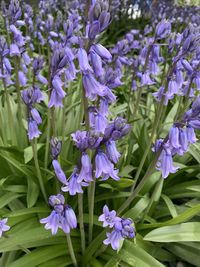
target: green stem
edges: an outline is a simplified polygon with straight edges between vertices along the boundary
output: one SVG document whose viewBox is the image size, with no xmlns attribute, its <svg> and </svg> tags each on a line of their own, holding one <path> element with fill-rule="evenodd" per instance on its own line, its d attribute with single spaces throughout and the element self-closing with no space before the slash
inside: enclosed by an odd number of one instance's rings
<svg viewBox="0 0 200 267">
<path fill-rule="evenodd" d="M 95 190 L 95 180 L 91 182 L 89 186 L 88 195 L 89 211 L 89 244 L 92 241 L 93 229 L 94 211 L 94 206 Z"/>
<path fill-rule="evenodd" d="M 74 266 L 74 267 L 78 267 L 77 261 L 75 255 L 71 239 L 70 234 L 66 234 L 67 239 L 67 243 L 69 252 L 72 262 Z"/>
<path fill-rule="evenodd" d="M 41 173 L 39 164 L 38 160 L 37 149 L 37 140 L 35 139 L 32 141 L 31 142 L 32 148 L 34 160 L 36 170 L 39 183 L 41 191 L 46 202 L 47 202 L 47 196 L 43 180 Z"/>
<path fill-rule="evenodd" d="M 9 138 L 10 136 L 11 143 L 16 141 L 15 136 L 15 131 L 13 130 L 14 128 L 14 122 L 12 114 L 12 111 L 9 99 L 9 96 L 7 88 L 5 79 L 3 78 L 2 77 L 3 83 L 3 85 L 5 93 L 6 105 L 7 105 L 8 117 L 9 131 L 8 131 L 10 135 Z M 4 75 L 3 60 L 1 60 L 1 63 L 2 75 Z M 11 139 L 12 135 L 14 140 Z"/>
<path fill-rule="evenodd" d="M 83 194 L 78 194 L 78 203 L 79 219 L 79 224 L 81 239 L 81 246 L 82 254 L 84 253 L 85 249 L 85 233 L 84 229 L 83 214 Z"/>
<path fill-rule="evenodd" d="M 158 151 L 153 160 L 149 166 L 145 174 L 140 182 L 133 192 L 122 205 L 118 210 L 117 212 L 119 215 L 124 212 L 124 211 L 131 203 L 141 190 L 146 182 L 149 178 L 153 171 L 155 167 L 161 151 Z"/>
<path fill-rule="evenodd" d="M 15 74 L 16 78 L 15 76 L 16 81 L 15 84 L 17 92 L 17 97 L 18 107 L 19 123 L 20 129 L 22 129 L 23 131 L 24 126 L 23 128 L 22 115 L 22 108 L 21 97 L 21 93 L 19 79 L 18 73 L 19 71 L 19 67 L 20 61 L 19 63 L 19 58 L 16 57 L 15 68 Z M 21 142 L 20 140 L 20 145 L 22 148 L 23 144 L 21 141 L 23 141 L 23 138 L 20 138 Z"/>
</svg>

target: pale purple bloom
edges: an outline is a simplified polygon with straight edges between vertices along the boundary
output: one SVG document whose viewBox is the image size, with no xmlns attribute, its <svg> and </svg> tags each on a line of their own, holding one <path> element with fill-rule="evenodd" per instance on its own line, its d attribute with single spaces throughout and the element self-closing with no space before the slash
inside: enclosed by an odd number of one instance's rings
<svg viewBox="0 0 200 267">
<path fill-rule="evenodd" d="M 53 159 L 57 159 L 60 153 L 61 153 L 62 143 L 61 141 L 56 138 L 53 138 L 53 136 L 50 142 L 51 146 L 51 155 Z"/>
<path fill-rule="evenodd" d="M 10 228 L 11 227 L 7 225 L 7 223 L 8 219 L 6 217 L 5 219 L 1 219 L 0 222 L 0 237 L 2 237 L 3 232 L 5 232 L 9 230 Z"/>
<path fill-rule="evenodd" d="M 63 205 L 65 201 L 65 199 L 63 195 L 61 194 L 56 194 L 58 195 L 53 195 L 49 197 L 49 204 L 53 207 L 56 205 Z"/>
<path fill-rule="evenodd" d="M 90 55 L 93 69 L 96 76 L 99 77 L 103 75 L 104 74 L 104 70 L 102 66 L 102 62 L 101 57 L 94 52 L 90 52 Z"/>
<path fill-rule="evenodd" d="M 106 151 L 107 155 L 109 158 L 113 163 L 117 163 L 121 155 L 120 154 L 117 150 L 116 146 L 116 142 L 112 140 L 108 140 L 110 141 L 106 142 Z"/>
<path fill-rule="evenodd" d="M 174 126 L 170 129 L 169 136 L 169 142 L 171 145 L 173 147 L 178 149 L 180 147 L 179 136 L 179 128 L 175 126 Z"/>
<path fill-rule="evenodd" d="M 41 124 L 42 122 L 41 116 L 40 115 L 38 111 L 34 108 L 32 108 L 31 111 L 31 115 L 34 121 L 36 121 L 37 124 Z"/>
<path fill-rule="evenodd" d="M 80 182 L 84 181 L 87 182 L 91 182 L 93 180 L 92 173 L 92 167 L 91 160 L 88 154 L 84 152 L 83 151 L 81 158 L 81 168 L 77 181 Z"/>
<path fill-rule="evenodd" d="M 81 71 L 85 72 L 87 71 L 91 71 L 91 72 L 93 71 L 90 65 L 89 64 L 87 52 L 86 53 L 85 49 L 81 48 L 79 48 L 78 52 L 78 56 L 79 64 Z"/>
<path fill-rule="evenodd" d="M 20 56 L 20 52 L 19 47 L 15 44 L 11 44 L 10 47 L 10 55 L 11 57 L 16 56 Z"/>
<path fill-rule="evenodd" d="M 103 214 L 99 216 L 98 220 L 102 222 L 103 222 L 103 227 L 105 227 L 109 226 L 110 228 L 114 227 L 114 226 L 116 222 L 116 221 L 120 218 L 116 217 L 116 212 L 115 210 L 109 211 L 109 209 L 107 205 L 106 204 L 103 208 Z"/>
<path fill-rule="evenodd" d="M 28 122 L 28 136 L 29 140 L 31 140 L 35 138 L 38 138 L 39 137 L 41 133 L 38 128 L 37 122 L 34 120 L 30 119 Z"/>
<path fill-rule="evenodd" d="M 94 78 L 93 74 L 89 73 L 83 75 L 83 83 L 85 91 L 86 97 L 93 101 L 96 100 L 97 96 L 104 96 L 105 94 L 105 86 L 101 84 Z"/>
<path fill-rule="evenodd" d="M 172 156 L 170 151 L 169 150 L 167 151 L 164 149 L 161 153 L 160 158 L 159 156 L 159 161 L 157 165 L 158 170 L 160 170 L 162 174 L 163 179 L 164 178 L 169 177 L 167 176 L 171 173 L 175 173 L 177 171 L 178 167 L 175 167 L 173 164 Z"/>
<path fill-rule="evenodd" d="M 109 178 L 110 177 L 114 179 L 114 180 L 118 180 L 121 179 L 117 176 L 118 170 L 116 170 L 114 169 L 114 165 L 109 160 L 106 154 L 99 150 L 95 158 L 95 162 L 96 168 L 95 177 L 98 178 L 101 176 L 102 176 L 102 179 L 105 180 Z"/>
<path fill-rule="evenodd" d="M 64 212 L 65 216 L 66 219 L 68 224 L 69 224 L 70 228 L 73 229 L 77 227 L 77 221 L 76 216 L 72 208 L 68 205 L 66 205 L 65 208 Z"/>
<path fill-rule="evenodd" d="M 92 47 L 92 48 L 101 58 L 105 59 L 110 60 L 112 59 L 112 55 L 111 54 L 105 47 L 100 44 L 94 44 Z"/>
<path fill-rule="evenodd" d="M 67 182 L 67 180 L 65 174 L 62 169 L 59 163 L 55 158 L 52 162 L 52 166 L 53 165 L 56 176 L 58 179 L 62 184 L 66 184 Z"/>
<path fill-rule="evenodd" d="M 66 234 L 70 233 L 70 230 L 76 228 L 77 226 L 77 221 L 76 216 L 72 208 L 68 205 L 64 205 L 65 200 L 63 195 L 59 194 L 55 195 L 53 195 L 49 197 L 49 204 L 54 208 L 50 215 L 47 217 L 40 220 L 40 224 L 41 223 L 45 224 L 45 229 L 49 230 L 50 229 L 52 233 L 52 236 L 56 234 L 59 228 L 63 230 Z"/>
<path fill-rule="evenodd" d="M 161 39 L 165 38 L 170 34 L 171 30 L 171 26 L 170 22 L 169 22 L 165 20 L 161 21 L 158 25 L 157 23 L 156 30 L 156 37 L 157 39 Z"/>
<path fill-rule="evenodd" d="M 106 117 L 102 115 L 98 112 L 95 116 L 95 121 L 94 126 L 95 132 L 100 133 L 104 133 L 105 129 L 106 128 L 108 123 Z"/>
<path fill-rule="evenodd" d="M 102 242 L 106 245 L 109 245 L 110 244 L 113 250 L 117 250 L 120 246 L 120 243 L 123 239 L 121 231 L 117 230 L 114 230 L 110 233 L 107 232 L 106 235 L 107 235 L 107 239 L 106 239 Z"/>
<path fill-rule="evenodd" d="M 79 175 L 78 174 L 78 169 L 75 167 L 73 172 L 69 179 L 68 180 L 65 184 L 66 185 L 61 188 L 63 192 L 69 192 L 70 195 L 76 195 L 78 193 L 83 193 L 82 186 L 87 186 L 88 184 L 84 182 L 79 182 L 78 179 Z"/>
<path fill-rule="evenodd" d="M 45 229 L 48 230 L 50 229 L 52 233 L 52 235 L 55 235 L 57 233 L 58 229 L 61 225 L 60 226 L 61 215 L 54 210 L 53 210 L 49 216 L 40 220 L 40 223 L 45 224 Z"/>
</svg>

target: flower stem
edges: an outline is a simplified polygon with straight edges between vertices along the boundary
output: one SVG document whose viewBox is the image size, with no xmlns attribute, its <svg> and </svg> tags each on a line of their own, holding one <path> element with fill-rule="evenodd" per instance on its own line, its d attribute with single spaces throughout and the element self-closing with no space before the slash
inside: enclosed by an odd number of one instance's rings
<svg viewBox="0 0 200 267">
<path fill-rule="evenodd" d="M 83 194 L 78 194 L 78 203 L 79 219 L 80 234 L 81 236 L 81 246 L 82 254 L 84 253 L 85 249 L 85 233 L 84 229 L 83 216 Z"/>
<path fill-rule="evenodd" d="M 41 173 L 39 164 L 38 160 L 37 149 L 37 140 L 35 139 L 32 141 L 31 142 L 33 154 L 35 165 L 36 170 L 39 183 L 41 191 L 46 202 L 47 202 L 47 196 L 43 180 Z"/>
<path fill-rule="evenodd" d="M 95 190 L 95 180 L 91 182 L 89 187 L 88 194 L 89 211 L 89 244 L 92 241 L 93 229 L 94 211 L 94 206 Z"/>
<path fill-rule="evenodd" d="M 7 88 L 5 79 L 3 78 L 2 78 L 4 90 L 5 92 L 6 106 L 7 104 L 8 118 L 9 130 L 9 134 L 8 138 L 10 138 L 11 144 L 14 143 L 15 143 L 16 139 L 15 137 L 14 124 L 12 113 L 11 104 L 10 106 L 9 96 Z M 1 58 L 1 65 L 2 73 L 2 77 L 4 74 L 3 61 Z"/>
<path fill-rule="evenodd" d="M 72 262 L 74 266 L 74 267 L 78 267 L 77 261 L 75 255 L 71 239 L 70 234 L 66 234 L 67 239 L 67 243 L 69 252 Z"/>
<path fill-rule="evenodd" d="M 18 75 L 19 69 L 19 65 L 20 63 L 18 57 L 16 57 L 15 64 L 15 74 L 16 78 L 15 76 L 16 81 L 15 84 L 17 92 L 17 96 L 18 108 L 19 121 L 19 125 L 20 129 L 24 130 L 22 119 L 22 110 L 21 95 L 19 79 Z M 20 146 L 23 147 L 23 138 L 18 139 L 20 140 Z"/>
</svg>

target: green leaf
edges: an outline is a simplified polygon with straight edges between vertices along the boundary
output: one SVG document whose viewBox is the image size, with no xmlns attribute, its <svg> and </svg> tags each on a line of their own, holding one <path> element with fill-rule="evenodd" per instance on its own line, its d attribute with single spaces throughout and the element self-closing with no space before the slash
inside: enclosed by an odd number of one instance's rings
<svg viewBox="0 0 200 267">
<path fill-rule="evenodd" d="M 196 246 L 190 246 L 188 242 L 188 245 L 184 244 L 180 244 L 172 243 L 170 245 L 166 245 L 166 248 L 174 254 L 179 257 L 185 261 L 186 261 L 191 264 L 192 264 L 197 267 L 200 267 L 200 263 L 198 255 L 200 254 L 200 249 L 195 247 Z"/>
<path fill-rule="evenodd" d="M 112 267 L 116 266 L 117 261 L 120 262 L 122 261 L 134 267 L 159 267 L 164 267 L 164 265 L 163 265 L 149 254 L 144 250 L 137 245 L 127 240 L 125 240 L 123 248 L 121 249 L 119 253 L 114 255 L 108 262 L 105 266 L 106 267 Z"/>
<path fill-rule="evenodd" d="M 144 239 L 145 240 L 156 242 L 176 242 L 191 241 L 200 242 L 200 230 L 199 232 L 200 227 L 200 223 L 198 222 L 190 222 L 188 223 L 184 223 L 177 225 L 161 227 L 152 231 L 145 236 Z"/>
<path fill-rule="evenodd" d="M 33 157 L 33 153 L 32 146 L 30 146 L 24 149 L 24 161 L 26 165 L 29 161 L 31 161 Z M 42 147 L 45 145 L 43 144 L 38 143 L 37 146 L 37 151 Z"/>
<path fill-rule="evenodd" d="M 13 192 L 8 192 L 10 193 L 7 193 L 0 197 L 0 208 L 2 208 L 15 199 L 19 198 L 21 195 L 12 193 Z"/>
<path fill-rule="evenodd" d="M 162 194 L 161 196 L 165 202 L 173 218 L 177 217 L 178 215 L 175 207 L 173 203 L 170 198 L 166 195 Z"/>
<path fill-rule="evenodd" d="M 39 266 L 37 265 L 47 261 L 66 254 L 66 246 L 64 245 L 57 245 L 55 246 L 50 246 L 33 250 L 31 253 L 24 255 L 26 256 L 21 257 L 12 263 L 11 262 L 10 267 L 28 267 L 26 266 L 32 267 Z"/>
<path fill-rule="evenodd" d="M 27 207 L 29 208 L 34 206 L 38 198 L 40 190 L 37 184 L 33 181 L 31 180 L 33 179 L 28 178 L 27 180 L 28 184 L 27 199 Z"/>
</svg>

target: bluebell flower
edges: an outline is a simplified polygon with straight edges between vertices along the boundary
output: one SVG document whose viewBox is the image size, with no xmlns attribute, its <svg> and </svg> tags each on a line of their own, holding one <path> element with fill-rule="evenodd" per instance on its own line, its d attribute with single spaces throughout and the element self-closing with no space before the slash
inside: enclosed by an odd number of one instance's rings
<svg viewBox="0 0 200 267">
<path fill-rule="evenodd" d="M 72 208 L 68 205 L 64 205 L 65 200 L 63 196 L 60 194 L 56 194 L 58 195 L 53 195 L 49 197 L 49 203 L 53 208 L 53 210 L 49 216 L 40 220 L 40 223 L 45 224 L 45 229 L 49 230 L 50 229 L 52 233 L 52 236 L 56 234 L 59 228 L 63 230 L 66 234 L 70 233 L 70 230 L 76 228 L 77 226 L 77 221 L 76 216 Z"/>
<path fill-rule="evenodd" d="M 62 169 L 58 161 L 59 160 L 54 159 L 52 162 L 52 163 L 56 176 L 58 179 L 62 184 L 66 184 L 67 182 L 67 180 L 65 174 Z"/>
<path fill-rule="evenodd" d="M 71 176 L 70 176 L 68 180 L 65 184 L 66 185 L 61 188 L 61 190 L 64 192 L 69 192 L 70 195 L 76 195 L 78 193 L 83 193 L 82 185 L 83 186 L 88 186 L 88 184 L 84 182 L 79 182 L 78 179 L 79 176 L 77 167 L 75 167 L 73 172 Z"/>
<path fill-rule="evenodd" d="M 0 237 L 2 237 L 3 232 L 5 232 L 9 230 L 10 228 L 11 227 L 7 225 L 7 223 L 8 219 L 6 217 L 5 219 L 1 219 L 0 222 Z"/>
<path fill-rule="evenodd" d="M 123 239 L 121 231 L 117 230 L 114 229 L 111 233 L 109 232 L 106 233 L 107 237 L 107 239 L 106 239 L 102 242 L 106 245 L 109 245 L 110 244 L 113 250 L 117 250 L 120 246 L 120 243 Z"/>
<path fill-rule="evenodd" d="M 117 163 L 121 155 L 120 154 L 117 150 L 116 146 L 116 142 L 112 140 L 108 140 L 110 141 L 106 142 L 106 153 L 109 158 L 113 163 Z"/>
<path fill-rule="evenodd" d="M 81 169 L 79 174 L 78 177 L 77 181 L 80 182 L 84 181 L 87 182 L 91 182 L 93 180 L 92 173 L 92 166 L 90 158 L 88 154 L 84 152 L 83 151 L 81 158 Z"/>
<path fill-rule="evenodd" d="M 117 220 L 119 220 L 119 217 L 116 216 L 116 212 L 115 210 L 109 211 L 109 209 L 107 205 L 104 205 L 103 210 L 103 214 L 99 216 L 98 220 L 101 222 L 103 222 L 103 227 L 105 227 L 110 226 L 108 227 L 113 228 Z"/>
<path fill-rule="evenodd" d="M 60 222 L 61 218 L 61 214 L 57 213 L 54 209 L 49 216 L 40 220 L 40 223 L 45 224 L 45 229 L 48 230 L 50 229 L 52 233 L 52 235 L 55 235 L 57 233 L 58 229 L 61 225 Z"/>
<path fill-rule="evenodd" d="M 41 133 L 38 128 L 38 125 L 36 121 L 32 119 L 29 119 L 28 124 L 28 136 L 29 140 L 34 140 L 32 139 L 37 138 L 39 137 Z"/>
<path fill-rule="evenodd" d="M 115 171 L 114 166 L 108 158 L 107 155 L 100 150 L 99 150 L 95 158 L 95 162 L 96 168 L 95 177 L 98 178 L 101 176 L 102 176 L 102 180 L 105 180 L 109 178 L 110 177 L 114 179 L 114 180 L 118 180 L 121 179 L 117 176 L 118 170 L 116 170 Z"/>
<path fill-rule="evenodd" d="M 79 65 L 82 72 L 90 71 L 93 72 L 93 71 L 90 65 L 89 66 L 88 56 L 86 50 L 82 48 L 79 48 L 78 52 L 77 56 L 78 54 Z"/>
</svg>

